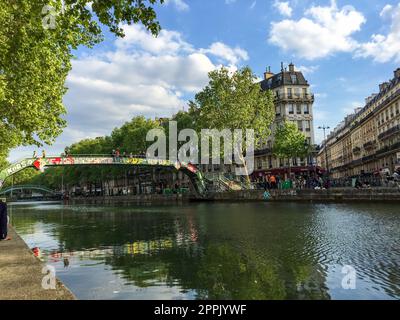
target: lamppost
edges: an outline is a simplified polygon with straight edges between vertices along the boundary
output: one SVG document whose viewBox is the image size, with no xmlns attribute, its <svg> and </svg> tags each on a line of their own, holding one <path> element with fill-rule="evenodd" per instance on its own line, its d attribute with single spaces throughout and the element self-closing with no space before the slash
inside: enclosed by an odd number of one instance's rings
<svg viewBox="0 0 400 320">
<path fill-rule="evenodd" d="M 325 148 L 325 159 L 327 174 L 328 180 L 329 178 L 329 167 L 328 160 L 327 147 L 326 134 L 326 130 L 331 128 L 328 126 L 322 125 L 324 126 L 319 126 L 318 129 L 322 129 L 324 134 Z"/>
</svg>

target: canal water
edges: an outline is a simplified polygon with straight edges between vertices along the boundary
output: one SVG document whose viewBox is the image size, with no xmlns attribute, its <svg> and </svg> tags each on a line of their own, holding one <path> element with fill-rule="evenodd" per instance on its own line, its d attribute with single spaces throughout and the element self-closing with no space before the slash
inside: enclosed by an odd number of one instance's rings
<svg viewBox="0 0 400 320">
<path fill-rule="evenodd" d="M 31 248 L 40 248 L 41 259 L 56 268 L 57 276 L 79 299 L 334 299 L 400 299 L 400 213 L 398 204 L 326 204 L 270 203 L 191 203 L 179 205 L 148 205 L 126 204 L 102 205 L 68 205 L 45 203 L 12 205 L 9 210 L 14 227 Z"/>
</svg>

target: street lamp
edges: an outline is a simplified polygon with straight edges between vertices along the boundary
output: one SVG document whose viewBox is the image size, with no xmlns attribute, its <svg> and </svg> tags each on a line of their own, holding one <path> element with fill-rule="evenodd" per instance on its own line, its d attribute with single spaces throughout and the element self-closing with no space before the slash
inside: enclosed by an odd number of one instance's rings
<svg viewBox="0 0 400 320">
<path fill-rule="evenodd" d="M 324 134 L 325 148 L 325 159 L 327 174 L 329 180 L 329 167 L 328 160 L 327 147 L 326 134 L 326 130 L 330 129 L 330 127 L 328 126 L 322 125 L 324 126 L 319 126 L 318 129 L 322 129 Z"/>
</svg>

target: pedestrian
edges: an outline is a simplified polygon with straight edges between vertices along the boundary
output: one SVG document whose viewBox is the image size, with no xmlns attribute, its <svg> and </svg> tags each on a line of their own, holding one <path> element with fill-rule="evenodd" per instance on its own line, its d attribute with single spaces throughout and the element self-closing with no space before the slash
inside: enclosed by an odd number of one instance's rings
<svg viewBox="0 0 400 320">
<path fill-rule="evenodd" d="M 118 147 L 115 152 L 116 161 L 119 162 L 120 158 L 120 151 Z"/>
<path fill-rule="evenodd" d="M 33 153 L 33 158 L 37 158 L 37 154 L 36 149 Z"/>
<path fill-rule="evenodd" d="M 0 241 L 3 240 L 11 240 L 11 238 L 7 236 L 8 232 L 8 222 L 7 209 L 7 205 L 5 201 L 5 199 L 0 199 Z"/>
<path fill-rule="evenodd" d="M 46 158 L 46 154 L 45 150 L 42 150 L 42 158 L 45 159 Z"/>
<path fill-rule="evenodd" d="M 270 179 L 269 182 L 272 189 L 276 189 L 276 179 L 274 175 L 271 175 L 269 179 Z"/>
</svg>

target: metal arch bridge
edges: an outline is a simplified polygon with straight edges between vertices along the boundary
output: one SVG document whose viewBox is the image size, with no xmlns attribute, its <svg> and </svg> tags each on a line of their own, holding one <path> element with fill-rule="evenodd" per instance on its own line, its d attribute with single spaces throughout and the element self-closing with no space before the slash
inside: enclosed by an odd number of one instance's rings
<svg viewBox="0 0 400 320">
<path fill-rule="evenodd" d="M 132 157 L 115 157 L 107 155 L 70 155 L 66 156 L 53 156 L 42 158 L 27 158 L 16 162 L 5 168 L 0 171 L 0 190 L 5 180 L 9 177 L 27 168 L 31 167 L 42 171 L 45 167 L 62 166 L 114 166 L 118 165 L 137 166 L 149 166 L 156 167 L 173 168 L 186 174 L 190 179 L 196 192 L 198 197 L 205 197 L 207 190 L 206 182 L 201 171 L 195 166 L 189 163 L 173 162 L 169 160 L 151 159 L 136 156 Z"/>
<path fill-rule="evenodd" d="M 0 196 L 4 195 L 13 191 L 24 190 L 31 190 L 42 191 L 49 194 L 53 195 L 57 194 L 54 191 L 48 188 L 42 186 L 36 185 L 14 185 L 1 190 L 0 191 Z"/>
</svg>

